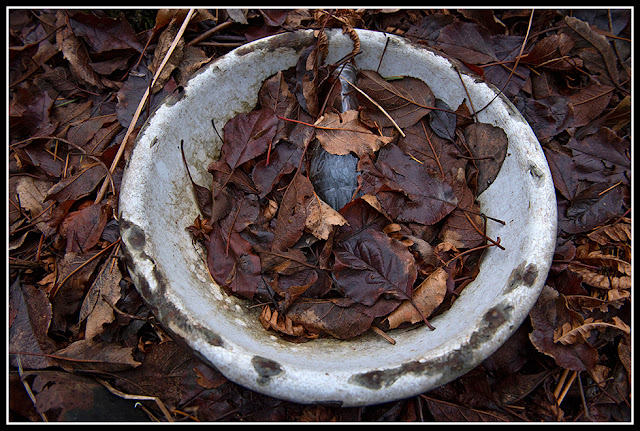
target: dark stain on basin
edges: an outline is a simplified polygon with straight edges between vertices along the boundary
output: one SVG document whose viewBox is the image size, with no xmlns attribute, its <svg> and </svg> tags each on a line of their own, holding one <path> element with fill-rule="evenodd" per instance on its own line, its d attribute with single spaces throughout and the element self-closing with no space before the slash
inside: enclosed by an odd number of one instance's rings
<svg viewBox="0 0 640 431">
<path fill-rule="evenodd" d="M 278 362 L 262 357 L 258 356 L 254 356 L 251 361 L 252 364 L 259 376 L 256 380 L 258 384 L 263 385 L 268 384 L 271 378 L 280 374 L 284 371 L 283 370 Z"/>
<path fill-rule="evenodd" d="M 538 270 L 536 264 L 530 264 L 526 265 L 526 262 L 522 262 L 520 265 L 513 270 L 507 282 L 507 288 L 505 292 L 506 293 L 510 292 L 517 287 L 523 285 L 529 287 L 533 286 L 538 275 Z"/>
</svg>

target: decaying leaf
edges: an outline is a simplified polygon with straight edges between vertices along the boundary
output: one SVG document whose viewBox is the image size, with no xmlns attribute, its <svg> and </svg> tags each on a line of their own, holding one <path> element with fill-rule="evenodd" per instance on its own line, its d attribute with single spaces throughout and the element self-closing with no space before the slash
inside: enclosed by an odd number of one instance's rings
<svg viewBox="0 0 640 431">
<path fill-rule="evenodd" d="M 385 297 L 403 299 L 411 298 L 413 286 L 417 274 L 413 262 L 414 258 L 411 254 L 402 244 L 383 233 L 371 230 L 366 230 L 341 243 L 341 248 L 335 251 L 336 261 L 334 267 L 334 274 L 338 288 L 345 296 L 352 298 L 362 304 L 371 306 L 381 295 Z"/>
<path fill-rule="evenodd" d="M 358 87 L 365 93 L 374 100 L 392 117 L 399 127 L 404 128 L 414 124 L 430 112 L 435 103 L 435 99 L 431 90 L 426 84 L 418 79 L 410 77 L 405 77 L 399 80 L 389 81 L 384 80 L 377 72 L 365 70 L 360 72 L 358 80 Z M 386 115 L 382 112 L 365 97 L 358 93 L 358 102 L 367 109 L 369 119 L 380 127 L 392 127 L 393 125 Z"/>
<path fill-rule="evenodd" d="M 392 141 L 392 137 L 388 137 L 376 135 L 369 130 L 359 119 L 359 113 L 355 110 L 350 110 L 340 114 L 328 113 L 321 117 L 315 125 L 319 127 L 316 133 L 317 138 L 327 152 L 338 155 L 344 155 L 352 152 L 360 156 L 366 153 L 372 154 L 379 150 L 382 146 Z"/>
<path fill-rule="evenodd" d="M 447 291 L 447 279 L 449 275 L 444 269 L 438 268 L 415 289 L 413 296 L 413 303 L 406 300 L 402 302 L 400 306 L 387 317 L 390 329 L 396 328 L 401 324 L 406 322 L 415 323 L 423 320 L 423 316 L 428 318 L 433 312 L 442 302 Z M 420 311 L 418 313 L 417 307 Z"/>
</svg>

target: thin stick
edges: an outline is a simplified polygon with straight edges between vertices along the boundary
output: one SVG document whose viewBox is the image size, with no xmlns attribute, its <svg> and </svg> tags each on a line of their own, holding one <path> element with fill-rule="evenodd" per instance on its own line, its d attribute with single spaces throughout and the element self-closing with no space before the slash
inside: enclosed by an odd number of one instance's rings
<svg viewBox="0 0 640 431">
<path fill-rule="evenodd" d="M 181 27 L 154 76 L 150 84 L 147 88 L 139 104 L 123 138 L 109 170 L 112 175 L 125 150 L 125 145 L 134 129 L 145 104 L 150 94 L 150 89 L 155 83 L 169 59 L 183 34 L 192 16 L 195 12 L 195 9 L 190 9 L 183 22 Z M 94 203 L 99 203 L 103 198 L 109 184 L 109 183 L 106 179 L 102 184 Z"/>
<path fill-rule="evenodd" d="M 526 33 L 518 55 L 516 58 L 513 68 L 505 84 L 499 92 L 494 96 L 492 100 L 479 110 L 475 113 L 476 115 L 483 110 L 493 103 L 493 102 L 499 95 L 503 93 L 510 81 L 512 77 L 515 72 L 518 65 L 523 52 L 527 41 L 529 37 L 530 31 L 532 24 L 534 12 L 534 9 L 532 9 L 528 25 L 527 31 Z"/>
<path fill-rule="evenodd" d="M 577 371 L 573 371 L 573 372 L 569 378 L 569 380 L 565 386 L 556 402 L 556 403 L 559 407 L 561 403 L 572 385 L 577 376 L 578 372 Z"/>
<path fill-rule="evenodd" d="M 125 399 L 140 401 L 146 400 L 149 401 L 154 401 L 169 422 L 174 422 L 173 418 L 168 410 L 159 398 L 154 396 L 136 395 L 127 394 L 118 390 L 114 388 L 104 380 L 97 378 L 95 379 L 113 394 L 122 398 Z"/>
<path fill-rule="evenodd" d="M 388 113 L 374 100 L 368 95 L 360 89 L 345 78 L 341 78 L 350 85 L 365 97 L 379 109 L 392 123 L 399 132 L 402 137 L 406 137 L 405 133 L 402 130 Z"/>
<path fill-rule="evenodd" d="M 16 355 L 17 359 L 19 376 L 22 383 L 26 391 L 34 406 L 36 405 L 36 399 L 34 394 L 31 389 L 30 385 L 28 383 L 25 379 L 23 368 L 21 361 L 20 353 Z M 40 416 L 44 422 L 49 422 L 44 412 L 40 413 L 39 411 Z"/>
<path fill-rule="evenodd" d="M 370 329 L 374 332 L 379 335 L 391 344 L 394 345 L 396 344 L 396 341 L 387 334 L 381 329 L 374 325 L 371 325 Z"/>
<path fill-rule="evenodd" d="M 558 382 L 553 394 L 555 399 L 557 400 L 565 381 L 569 373 L 569 369 L 564 369 L 564 370 Z"/>
</svg>

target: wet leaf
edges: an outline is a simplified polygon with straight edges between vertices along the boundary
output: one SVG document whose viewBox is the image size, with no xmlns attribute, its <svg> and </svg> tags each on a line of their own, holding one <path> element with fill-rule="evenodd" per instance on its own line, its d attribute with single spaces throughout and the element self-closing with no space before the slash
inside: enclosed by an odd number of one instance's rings
<svg viewBox="0 0 640 431">
<path fill-rule="evenodd" d="M 360 304 L 349 298 L 339 298 L 337 299 L 315 300 L 303 300 L 295 303 L 287 310 L 287 315 L 293 322 L 304 326 L 306 330 L 317 334 L 330 335 L 339 339 L 349 339 L 361 334 L 369 329 L 374 318 L 386 315 L 400 304 L 398 300 L 381 298 L 371 306 Z"/>
<path fill-rule="evenodd" d="M 264 197 L 271 192 L 273 188 L 281 179 L 285 175 L 289 174 L 295 170 L 299 163 L 302 152 L 300 148 L 282 139 L 272 150 L 268 161 L 266 158 L 257 162 L 252 171 L 252 178 L 259 192 L 260 198 Z"/>
<path fill-rule="evenodd" d="M 375 192 L 387 213 L 401 221 L 413 221 L 428 225 L 434 224 L 441 220 L 454 209 L 457 200 L 450 185 L 435 176 L 420 163 L 412 159 L 394 145 L 387 145 L 379 152 L 377 164 L 380 173 L 384 179 L 383 186 L 370 191 Z M 368 187 L 362 186 L 363 192 L 369 192 Z M 397 189 L 401 194 L 394 193 Z M 409 202 L 404 202 L 406 197 Z"/>
<path fill-rule="evenodd" d="M 496 56 L 491 40 L 489 32 L 482 26 L 469 22 L 456 21 L 440 29 L 439 35 L 437 41 L 440 48 L 453 57 L 461 59 L 468 63 L 475 64 L 483 64 L 499 60 Z"/>
<path fill-rule="evenodd" d="M 623 203 L 622 189 L 617 187 L 605 192 L 610 186 L 606 183 L 597 183 L 577 194 L 572 202 L 566 209 L 564 216 L 559 217 L 559 227 L 567 233 L 578 233 L 588 231 L 599 225 L 604 224 L 615 215 L 620 213 Z"/>
<path fill-rule="evenodd" d="M 519 60 L 524 64 L 528 64 L 553 70 L 562 71 L 567 71 L 575 68 L 575 61 L 567 55 L 574 46 L 574 41 L 567 35 L 563 33 L 550 35 L 537 42 L 531 50 Z"/>
</svg>

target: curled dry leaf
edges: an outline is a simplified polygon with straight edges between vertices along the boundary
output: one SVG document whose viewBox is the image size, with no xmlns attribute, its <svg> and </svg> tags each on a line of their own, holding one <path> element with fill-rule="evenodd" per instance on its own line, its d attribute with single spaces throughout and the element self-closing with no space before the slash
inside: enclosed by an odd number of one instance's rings
<svg viewBox="0 0 640 431">
<path fill-rule="evenodd" d="M 622 331 L 627 334 L 630 334 L 631 328 L 621 320 L 618 316 L 614 316 L 613 322 L 609 323 L 610 322 L 597 321 L 592 317 L 587 318 L 581 323 L 575 321 L 573 325 L 567 322 L 561 328 L 557 328 L 554 331 L 554 342 L 561 343 L 565 345 L 583 342 L 586 338 L 590 337 L 592 329 L 593 330 L 603 331 L 609 329 L 614 329 Z"/>
<path fill-rule="evenodd" d="M 442 268 L 438 268 L 415 289 L 413 296 L 413 303 L 407 300 L 403 301 L 397 309 L 390 313 L 387 319 L 390 329 L 396 328 L 404 322 L 415 323 L 423 320 L 423 316 L 428 318 L 442 302 L 447 291 L 447 281 L 449 274 Z M 418 313 L 417 307 L 420 311 Z"/>
</svg>

